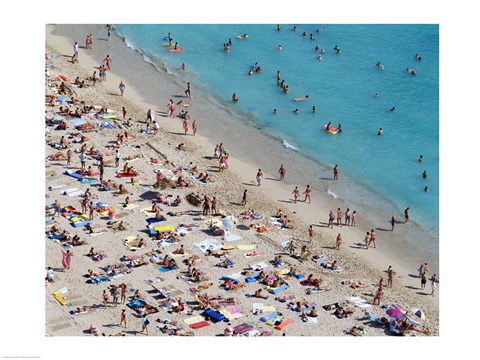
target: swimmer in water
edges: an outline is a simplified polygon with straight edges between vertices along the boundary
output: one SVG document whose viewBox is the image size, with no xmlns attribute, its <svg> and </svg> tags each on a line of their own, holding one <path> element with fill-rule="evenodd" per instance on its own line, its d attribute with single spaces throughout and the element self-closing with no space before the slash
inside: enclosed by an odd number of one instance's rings
<svg viewBox="0 0 480 360">
<path fill-rule="evenodd" d="M 297 114 L 298 114 L 298 109 L 293 110 L 294 113 Z"/>
<path fill-rule="evenodd" d="M 416 59 L 420 61 L 422 60 L 421 55 L 420 57 L 417 53 L 415 56 L 415 60 Z"/>
<path fill-rule="evenodd" d="M 181 66 L 182 70 L 186 70 L 186 64 L 184 63 L 183 62 Z"/>
<path fill-rule="evenodd" d="M 253 75 L 253 71 L 251 68 L 248 73 L 248 75 Z"/>
<path fill-rule="evenodd" d="M 314 34 L 310 34 L 310 40 L 315 40 L 314 36 L 312 35 Z"/>
<path fill-rule="evenodd" d="M 422 174 L 423 179 L 424 178 L 427 178 L 427 174 L 426 169 Z"/>
<path fill-rule="evenodd" d="M 282 45 L 279 45 L 278 47 L 278 51 L 282 51 Z"/>
<path fill-rule="evenodd" d="M 237 101 L 238 103 L 238 98 L 236 94 L 237 93 L 233 93 L 232 97 L 232 101 L 236 103 Z"/>
<path fill-rule="evenodd" d="M 325 53 L 325 49 L 323 47 L 320 51 L 322 54 Z"/>
<path fill-rule="evenodd" d="M 277 110 L 275 109 L 273 109 L 273 113 L 276 114 L 277 112 Z"/>
<path fill-rule="evenodd" d="M 305 32 L 303 32 L 302 36 L 306 37 L 307 35 L 307 33 Z"/>
<path fill-rule="evenodd" d="M 374 96 L 377 97 L 379 97 L 379 93 L 377 91 Z"/>
<path fill-rule="evenodd" d="M 405 70 L 413 75 L 416 75 L 416 73 L 415 69 L 412 69 L 408 68 Z"/>
<path fill-rule="evenodd" d="M 325 128 L 327 131 L 331 129 L 332 125 L 331 127 L 331 122 L 329 122 L 326 126 L 326 128 Z"/>
<path fill-rule="evenodd" d="M 342 131 L 342 125 L 340 124 L 338 124 L 337 131 L 339 133 L 343 132 Z"/>
<path fill-rule="evenodd" d="M 315 113 L 316 112 L 316 108 L 314 105 L 312 108 L 312 112 Z"/>
<path fill-rule="evenodd" d="M 418 160 L 418 161 L 420 164 L 423 160 L 423 155 L 420 155 L 419 159 Z"/>
<path fill-rule="evenodd" d="M 318 51 L 320 49 L 318 44 L 315 48 L 315 51 Z"/>
<path fill-rule="evenodd" d="M 320 61 L 324 60 L 323 59 L 321 55 L 320 55 L 316 58 Z"/>
<path fill-rule="evenodd" d="M 378 136 L 384 135 L 383 134 L 383 130 L 381 127 L 378 131 Z"/>
<path fill-rule="evenodd" d="M 395 111 L 395 107 L 392 107 L 390 110 L 390 112 L 394 112 Z"/>
<path fill-rule="evenodd" d="M 295 31 L 297 30 L 297 26 L 293 26 L 292 30 Z"/>
<path fill-rule="evenodd" d="M 424 189 L 425 192 L 428 192 L 429 190 L 427 185 Z"/>
</svg>

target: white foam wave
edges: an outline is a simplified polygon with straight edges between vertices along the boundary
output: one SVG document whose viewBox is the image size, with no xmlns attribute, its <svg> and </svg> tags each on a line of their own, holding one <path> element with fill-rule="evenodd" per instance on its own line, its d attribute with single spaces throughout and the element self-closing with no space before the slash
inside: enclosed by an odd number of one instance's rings
<svg viewBox="0 0 480 360">
<path fill-rule="evenodd" d="M 327 191 L 328 195 L 329 195 L 336 199 L 339 197 L 333 192 L 329 189 Z"/>
<path fill-rule="evenodd" d="M 294 146 L 288 143 L 287 141 L 283 140 L 283 146 L 288 149 L 294 150 L 295 151 L 299 151 L 297 150 L 299 149 Z"/>
</svg>

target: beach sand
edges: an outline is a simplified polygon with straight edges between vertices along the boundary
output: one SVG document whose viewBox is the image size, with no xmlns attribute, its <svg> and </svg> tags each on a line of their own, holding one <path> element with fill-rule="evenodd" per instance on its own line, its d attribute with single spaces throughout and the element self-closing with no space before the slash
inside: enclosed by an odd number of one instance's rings
<svg viewBox="0 0 480 360">
<path fill-rule="evenodd" d="M 181 119 L 165 118 L 166 104 L 174 94 L 183 94 L 185 87 L 166 73 L 158 72 L 158 92 L 146 95 L 115 70 L 127 48 L 96 39 L 93 51 L 80 48 L 79 63 L 72 65 L 70 60 L 74 47 L 70 40 L 57 34 L 56 26 L 47 25 L 47 52 L 59 54 L 50 70 L 50 76 L 66 75 L 71 79 L 88 79 L 108 52 L 112 58 L 112 71 L 107 71 L 107 82 L 97 82 L 96 87 L 76 88 L 74 97 L 89 104 L 108 107 L 121 117 L 121 108 L 125 106 L 134 124 L 127 132 L 135 137 L 119 148 L 122 157 L 142 155 L 131 164 L 139 171 L 139 186 L 131 186 L 128 179 L 114 177 L 116 169 L 110 164 L 105 169 L 104 177 L 126 185 L 138 207 L 131 210 L 121 210 L 121 204 L 127 195 L 114 196 L 114 192 L 104 191 L 64 175 L 66 161 L 50 161 L 46 168 L 46 206 L 58 199 L 63 206 L 81 207 L 78 197 L 61 195 L 64 190 L 76 187 L 83 192 L 90 187 L 95 202 L 103 201 L 120 210 L 116 221 L 123 220 L 129 229 L 125 232 L 114 232 L 106 226 L 108 220 L 96 214 L 92 223 L 105 229 L 107 233 L 91 237 L 80 228 L 73 228 L 62 216 L 54 218 L 59 227 L 79 236 L 89 244 L 69 249 L 73 252 L 72 267 L 67 271 L 55 271 L 55 282 L 47 285 L 45 293 L 45 335 L 50 336 L 76 336 L 89 335 L 88 329 L 92 323 L 97 324 L 101 333 L 108 335 L 120 333 L 130 336 L 141 336 L 141 318 L 124 305 L 99 307 L 84 315 L 69 315 L 76 306 L 102 304 L 102 292 L 111 284 L 127 284 L 127 296 L 133 295 L 133 289 L 139 289 L 148 304 L 158 307 L 159 313 L 150 315 L 149 335 L 163 335 L 155 326 L 155 319 L 169 319 L 196 336 L 214 336 L 222 333 L 228 323 L 221 322 L 199 329 L 191 330 L 183 320 L 201 313 L 190 290 L 194 285 L 180 278 L 188 267 L 182 263 L 179 270 L 161 274 L 152 263 L 133 269 L 131 273 L 97 285 L 87 283 L 83 276 L 88 270 L 115 263 L 123 256 L 144 254 L 157 246 L 146 233 L 146 217 L 140 210 L 152 206 L 150 198 L 155 177 L 154 169 L 185 167 L 191 162 L 204 172 L 208 170 L 215 182 L 203 185 L 186 174 L 186 179 L 195 186 L 191 189 L 166 189 L 159 193 L 182 197 L 183 203 L 177 207 L 160 204 L 163 214 L 170 211 L 202 210 L 187 203 L 184 197 L 191 192 L 216 197 L 219 202 L 218 208 L 240 219 L 232 232 L 242 238 L 227 245 L 255 244 L 260 256 L 249 258 L 243 256 L 247 251 L 236 249 L 228 252 L 235 262 L 234 268 L 224 269 L 213 266 L 221 260 L 204 256 L 194 244 L 212 238 L 223 240 L 204 231 L 206 227 L 203 216 L 167 217 L 165 224 L 175 227 L 182 223 L 198 223 L 201 230 L 194 231 L 181 240 L 188 254 L 200 255 L 202 261 L 197 267 L 208 275 L 210 287 L 206 292 L 210 295 L 232 296 L 243 316 L 229 322 L 234 326 L 248 321 L 256 330 L 269 332 L 275 335 L 345 336 L 344 332 L 356 325 L 365 327 L 367 336 L 383 336 L 389 332 L 366 321 L 363 311 L 367 310 L 381 316 L 386 316 L 385 309 L 376 306 L 365 308 L 350 306 L 356 311 L 345 319 L 339 319 L 322 309 L 323 305 L 342 302 L 355 295 L 372 303 L 380 277 L 387 279 L 386 270 L 390 264 L 396 272 L 393 288 L 386 288 L 381 304 L 398 304 L 405 309 L 419 308 L 427 315 L 422 324 L 433 335 L 439 335 L 439 296 L 430 297 L 430 281 L 425 290 L 421 290 L 416 267 L 404 267 L 402 262 L 377 249 L 364 250 L 362 246 L 364 232 L 350 227 L 328 229 L 325 224 L 328 211 L 339 206 L 334 199 L 313 192 L 311 204 L 300 202 L 295 204 L 290 200 L 293 187 L 275 180 L 278 174 L 265 172 L 262 187 L 255 186 L 255 175 L 259 166 L 238 154 L 229 157 L 229 169 L 222 173 L 218 172 L 218 161 L 212 158 L 215 143 L 224 142 L 227 152 L 235 136 L 215 140 L 215 136 L 204 132 L 202 121 L 207 118 L 219 119 L 226 114 L 214 114 L 215 106 L 202 99 L 202 94 L 194 91 L 194 98 L 181 100 L 189 103 L 188 112 L 200 124 L 196 137 L 183 135 Z M 266 300 L 244 296 L 266 286 L 252 283 L 232 293 L 219 288 L 221 276 L 236 273 L 252 264 L 263 262 L 268 264 L 267 272 L 276 270 L 270 262 L 277 253 L 282 253 L 286 263 L 282 268 L 296 267 L 300 272 L 320 277 L 331 290 L 307 295 L 299 280 L 292 277 L 287 280 L 289 287 L 278 295 L 295 295 L 297 300 L 304 299 L 318 308 L 318 323 L 303 323 L 298 312 L 292 311 L 270 294 Z M 295 229 L 276 230 L 259 235 L 247 226 L 258 221 L 242 220 L 240 213 L 251 207 L 268 221 L 280 208 L 291 220 Z M 156 287 L 174 287 L 179 295 L 193 311 L 192 315 L 166 313 L 147 280 L 157 278 Z M 331 261 L 337 260 L 343 271 L 334 273 L 321 269 L 318 260 L 312 260 L 312 256 L 303 261 L 292 258 L 279 244 L 293 237 L 300 246 L 306 244 L 312 255 L 322 255 Z M 294 322 L 283 330 L 277 330 L 259 320 L 260 316 L 252 313 L 254 302 L 273 307 Z M 88 148 L 93 147 L 103 153 L 115 153 L 104 146 L 116 139 L 118 133 L 125 130 L 120 119 L 111 122 L 118 128 L 86 133 Z M 45 266 L 61 270 L 61 245 L 46 238 Z M 158 134 L 141 134 L 148 108 L 156 110 L 160 129 Z M 147 241 L 146 248 L 131 252 L 123 244 L 123 237 L 138 235 Z M 69 121 L 67 130 L 57 130 L 49 126 L 45 136 L 48 144 L 75 131 Z M 66 296 L 70 306 L 62 306 L 51 293 L 64 287 L 71 289 Z M 96 263 L 85 255 L 92 246 L 108 256 Z M 368 286 L 356 290 L 340 283 L 345 280 L 359 280 Z M 147 164 L 151 157 L 164 160 L 163 155 L 170 163 L 160 166 Z M 127 309 L 127 329 L 119 326 L 121 309 Z M 334 249 L 337 232 L 342 232 L 343 244 L 340 251 Z M 119 96 L 118 85 L 122 79 L 127 84 L 124 97 Z M 239 205 L 244 189 L 249 189 L 247 206 Z M 306 230 L 310 224 L 314 225 L 315 234 L 311 243 Z M 72 171 L 79 168 L 78 152 L 73 154 Z M 101 25 L 84 26 L 85 36 Z M 162 249 L 166 255 L 179 246 L 175 244 Z M 175 149 L 178 143 L 185 143 L 186 152 Z M 50 191 L 48 187 L 61 184 L 67 187 Z M 46 155 L 58 152 L 47 144 Z M 378 235 L 379 248 L 383 248 L 381 231 Z M 94 163 L 89 156 L 86 167 Z M 59 109 L 46 106 L 48 112 Z M 391 245 L 389 251 L 394 255 L 395 247 Z M 299 183 L 299 188 L 302 193 L 305 185 Z M 72 144 L 73 149 L 79 148 L 80 144 Z M 110 162 L 115 156 L 105 156 Z M 82 47 L 84 39 L 77 39 Z M 176 113 L 184 107 L 177 106 Z M 121 159 L 120 168 L 126 162 Z"/>
</svg>

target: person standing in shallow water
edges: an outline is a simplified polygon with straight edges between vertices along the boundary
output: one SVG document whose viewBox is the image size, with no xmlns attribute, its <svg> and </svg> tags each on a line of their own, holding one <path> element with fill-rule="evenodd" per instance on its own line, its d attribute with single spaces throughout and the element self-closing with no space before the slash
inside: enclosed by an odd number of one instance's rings
<svg viewBox="0 0 480 360">
<path fill-rule="evenodd" d="M 337 180 L 338 180 L 338 176 L 339 174 L 338 169 L 338 165 L 335 165 L 333 169 L 334 178 L 332 179 Z"/>
</svg>

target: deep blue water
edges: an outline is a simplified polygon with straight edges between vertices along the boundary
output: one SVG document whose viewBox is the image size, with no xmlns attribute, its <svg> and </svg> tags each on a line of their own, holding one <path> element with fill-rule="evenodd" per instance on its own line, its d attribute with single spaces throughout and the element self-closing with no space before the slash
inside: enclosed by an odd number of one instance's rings
<svg viewBox="0 0 480 360">
<path fill-rule="evenodd" d="M 131 25 L 117 25 L 118 34 L 125 37 L 129 45 L 139 50 L 152 60 L 177 70 L 184 61 L 189 72 L 195 72 L 197 80 L 205 85 L 229 106 L 234 106 L 248 114 L 263 128 L 297 148 L 298 152 L 328 166 L 339 165 L 340 172 L 381 194 L 402 209 L 408 205 L 415 214 L 415 220 L 438 230 L 439 208 L 439 30 L 437 25 L 297 25 L 297 31 L 292 31 L 293 25 L 283 25 L 282 30 L 277 32 L 276 25 Z M 185 53 L 169 53 L 163 39 L 169 31 Z M 328 134 L 322 128 L 328 121 L 335 125 L 342 124 L 343 132 L 339 135 Z M 277 84 L 276 75 L 278 69 L 289 88 L 289 95 L 284 94 Z M 339 188 L 337 195 L 344 199 L 354 195 L 349 188 Z M 257 61 L 263 72 L 248 75 L 249 67 Z M 223 45 L 230 37 L 233 43 L 230 52 L 224 52 Z M 316 45 L 326 50 L 320 62 L 317 57 L 321 52 L 313 50 Z M 310 101 L 295 102 L 294 98 L 309 94 Z M 234 92 L 239 96 L 239 102 L 235 105 L 230 100 Z M 412 76 L 405 68 L 414 68 L 418 75 Z M 242 33 L 248 33 L 249 39 L 237 39 Z M 333 49 L 337 44 L 342 52 L 338 55 Z M 379 60 L 385 68 L 382 72 L 376 64 Z M 376 134 L 380 127 L 385 132 L 381 137 Z M 421 165 L 417 160 L 421 154 L 425 160 Z M 425 169 L 429 178 L 423 179 L 421 175 Z M 415 60 L 415 53 L 422 57 L 421 61 Z M 428 194 L 423 190 L 426 185 L 430 188 Z M 311 112 L 312 106 L 316 106 L 316 113 Z M 310 34 L 314 34 L 315 40 L 310 40 Z M 307 37 L 301 36 L 305 30 Z"/>
</svg>

